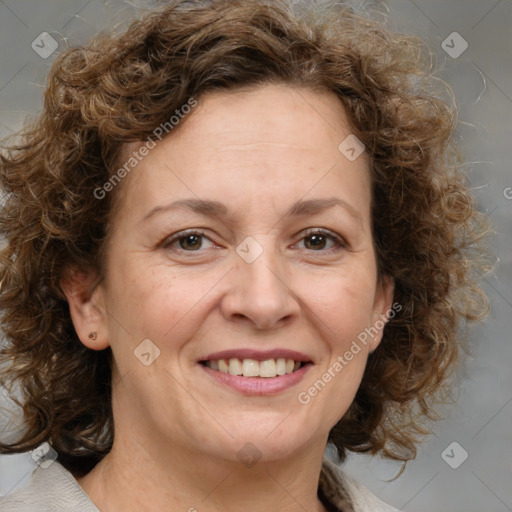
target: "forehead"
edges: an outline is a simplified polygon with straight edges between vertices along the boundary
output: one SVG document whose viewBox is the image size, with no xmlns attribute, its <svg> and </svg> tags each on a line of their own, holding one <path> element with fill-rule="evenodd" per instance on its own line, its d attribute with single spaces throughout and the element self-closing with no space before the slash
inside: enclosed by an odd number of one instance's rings
<svg viewBox="0 0 512 512">
<path fill-rule="evenodd" d="M 219 91 L 211 92 L 202 97 L 199 105 L 173 137 L 177 140 L 195 136 L 207 135 L 206 146 L 213 142 L 217 145 L 228 144 L 251 144 L 256 148 L 257 142 L 266 143 L 286 144 L 297 149 L 312 149 L 326 151 L 337 148 L 341 133 L 351 133 L 350 123 L 340 100 L 334 93 L 284 85 L 268 85 L 232 91 Z"/>
<path fill-rule="evenodd" d="M 163 201 L 169 196 L 206 197 L 248 205 L 251 201 L 260 201 L 262 205 L 284 201 L 295 201 L 309 192 L 329 196 L 338 189 L 347 195 L 358 196 L 362 207 L 369 202 L 369 172 L 365 152 L 352 162 L 340 151 L 340 145 L 353 133 L 341 101 L 332 93 L 287 86 L 270 85 L 238 91 L 225 91 L 206 94 L 177 130 L 164 139 L 134 168 L 129 177 L 128 195 L 137 194 L 139 204 Z M 125 158 L 140 147 L 141 143 L 125 145 L 122 154 Z M 131 207 L 137 207 L 131 197 Z"/>
</svg>

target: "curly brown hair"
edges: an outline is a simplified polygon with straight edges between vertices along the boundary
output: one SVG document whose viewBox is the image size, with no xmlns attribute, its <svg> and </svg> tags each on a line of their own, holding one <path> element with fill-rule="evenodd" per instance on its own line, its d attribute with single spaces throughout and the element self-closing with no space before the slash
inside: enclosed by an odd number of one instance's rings
<svg viewBox="0 0 512 512">
<path fill-rule="evenodd" d="M 6 367 L 0 379 L 7 387 L 18 383 L 25 430 L 12 442 L 0 443 L 0 453 L 25 452 L 48 440 L 67 469 L 83 475 L 112 448 L 114 429 L 111 406 L 111 351 L 90 351 L 78 339 L 60 283 L 70 265 L 94 269 L 101 280 L 109 225 L 122 185 L 98 201 L 93 193 L 114 175 L 123 143 L 143 140 L 192 97 L 199 99 L 207 92 L 276 83 L 334 92 L 343 104 L 357 137 L 364 143 L 371 164 L 373 233 L 380 276 L 391 276 L 395 282 L 394 300 L 403 307 L 386 325 L 382 342 L 369 358 L 359 390 L 348 411 L 332 429 L 329 437 L 343 461 L 348 451 L 366 452 L 404 461 L 415 457 L 415 446 L 428 431 L 424 418 L 435 418 L 434 401 L 446 387 L 460 351 L 460 327 L 483 316 L 488 305 L 478 283 L 483 269 L 481 241 L 489 225 L 475 208 L 460 168 L 462 157 L 451 137 L 457 121 L 456 110 L 431 89 L 431 53 L 416 37 L 389 32 L 383 23 L 354 13 L 350 8 L 311 4 L 312 10 L 291 1 L 229 0 L 177 0 L 142 15 L 123 32 L 98 33 L 87 45 L 68 49 L 56 58 L 50 70 L 41 115 L 17 134 L 18 141 L 3 142 L 0 157 L 0 183 L 4 193 L 0 229 L 6 243 L 0 254 L 0 297 L 1 323 L 6 340 L 0 355 L 0 363 Z"/>
</svg>

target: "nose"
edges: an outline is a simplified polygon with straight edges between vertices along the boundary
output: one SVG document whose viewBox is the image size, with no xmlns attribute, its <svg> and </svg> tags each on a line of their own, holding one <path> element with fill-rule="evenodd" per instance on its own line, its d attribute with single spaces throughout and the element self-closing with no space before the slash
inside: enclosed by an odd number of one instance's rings
<svg viewBox="0 0 512 512">
<path fill-rule="evenodd" d="M 300 309 L 299 302 L 289 284 L 284 267 L 278 260 L 278 256 L 267 249 L 253 262 L 248 263 L 237 256 L 235 267 L 230 273 L 230 286 L 221 303 L 221 311 L 224 317 L 230 321 L 250 323 L 255 328 L 261 330 L 270 330 L 280 327 L 298 315 Z"/>
</svg>

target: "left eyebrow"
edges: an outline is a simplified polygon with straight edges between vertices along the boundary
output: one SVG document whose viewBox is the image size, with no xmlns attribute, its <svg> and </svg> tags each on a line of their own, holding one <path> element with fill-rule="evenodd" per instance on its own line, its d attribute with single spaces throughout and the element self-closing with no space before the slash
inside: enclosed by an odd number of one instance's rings
<svg viewBox="0 0 512 512">
<path fill-rule="evenodd" d="M 363 224 L 363 220 L 361 214 L 349 203 L 339 198 L 333 197 L 332 198 L 304 200 L 300 200 L 293 204 L 284 217 L 312 215 L 317 214 L 335 206 L 340 206 L 345 210 L 359 223 L 362 228 Z"/>
</svg>

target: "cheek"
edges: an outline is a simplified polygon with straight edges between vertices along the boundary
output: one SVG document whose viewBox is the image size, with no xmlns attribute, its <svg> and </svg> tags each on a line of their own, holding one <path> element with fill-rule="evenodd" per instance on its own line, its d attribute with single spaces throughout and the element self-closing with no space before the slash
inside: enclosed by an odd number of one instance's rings
<svg viewBox="0 0 512 512">
<path fill-rule="evenodd" d="M 303 387 L 297 397 L 300 403 L 308 406 L 312 415 L 317 414 L 328 429 L 332 428 L 348 410 L 360 385 L 367 359 L 368 349 L 358 338 L 370 324 L 372 311 L 374 287 L 368 281 L 349 277 L 345 279 L 340 277 L 330 280 L 329 286 L 324 289 L 324 293 L 310 296 L 309 306 L 314 313 L 316 333 L 322 341 L 322 356 L 317 370 L 310 380 L 307 387 Z"/>
<path fill-rule="evenodd" d="M 359 270 L 341 271 L 323 280 L 322 286 L 311 286 L 307 301 L 318 320 L 317 324 L 328 343 L 331 351 L 342 354 L 358 336 L 362 332 L 370 325 L 372 317 L 375 291 L 375 277 L 369 265 L 365 271 Z"/>
<path fill-rule="evenodd" d="M 133 261 L 132 265 L 125 265 L 112 274 L 112 290 L 115 290 L 110 300 L 112 315 L 111 327 L 117 338 L 112 340 L 113 345 L 126 345 L 128 337 L 132 349 L 144 339 L 149 338 L 157 345 L 162 352 L 178 348 L 182 340 L 192 336 L 211 304 L 215 284 L 220 282 L 223 274 L 220 270 L 200 272 L 193 268 L 179 270 L 165 265 L 137 264 Z"/>
</svg>

